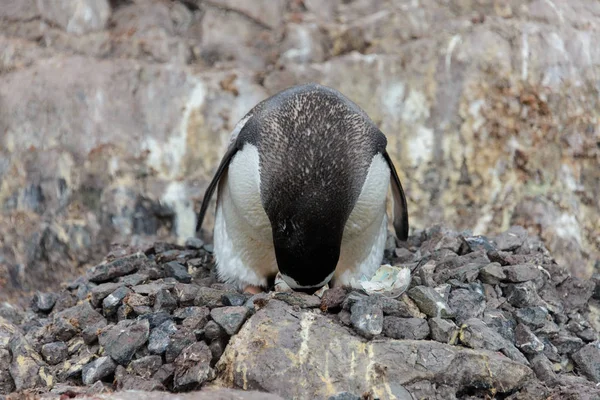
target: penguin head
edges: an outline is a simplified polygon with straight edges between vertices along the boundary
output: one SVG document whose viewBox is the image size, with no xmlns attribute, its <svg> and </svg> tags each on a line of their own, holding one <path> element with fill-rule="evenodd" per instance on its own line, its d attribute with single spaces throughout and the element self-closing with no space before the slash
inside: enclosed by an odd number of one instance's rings
<svg viewBox="0 0 600 400">
<path fill-rule="evenodd" d="M 330 281 L 336 268 L 339 258 L 344 222 L 344 217 L 336 218 L 336 212 L 331 212 L 324 215 L 317 215 L 307 210 L 296 215 L 279 219 L 273 224 L 273 237 L 275 252 L 279 270 L 284 280 L 293 290 L 311 292 L 319 289 Z"/>
</svg>

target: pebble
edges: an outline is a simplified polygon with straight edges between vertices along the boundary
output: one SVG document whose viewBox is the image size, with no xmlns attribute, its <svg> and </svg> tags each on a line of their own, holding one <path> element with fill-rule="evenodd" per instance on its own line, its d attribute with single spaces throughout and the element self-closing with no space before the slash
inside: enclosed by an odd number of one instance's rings
<svg viewBox="0 0 600 400">
<path fill-rule="evenodd" d="M 538 306 L 534 307 L 529 307 L 523 308 L 516 310 L 515 316 L 518 321 L 534 329 L 543 327 L 547 320 L 548 316 L 548 310 L 543 307 Z"/>
<path fill-rule="evenodd" d="M 161 365 L 155 374 L 154 373 L 153 379 L 159 382 L 164 385 L 171 381 L 174 374 L 175 366 L 171 363 L 167 364 L 165 364 Z"/>
<path fill-rule="evenodd" d="M 149 336 L 149 340 L 148 347 L 149 352 L 153 354 L 163 354 L 166 350 L 170 343 L 170 338 L 177 330 L 175 323 L 171 320 L 167 320 L 157 327 L 153 329 Z"/>
<path fill-rule="evenodd" d="M 82 379 L 84 384 L 90 385 L 99 380 L 101 380 L 113 374 L 116 368 L 117 364 L 109 357 L 105 356 L 97 359 L 85 365 L 82 369 Z"/>
<path fill-rule="evenodd" d="M 328 400 L 360 400 L 363 398 L 360 396 L 356 395 L 349 392 L 341 392 L 337 394 L 329 397 Z"/>
<path fill-rule="evenodd" d="M 118 309 L 122 303 L 123 299 L 133 291 L 126 287 L 122 286 L 117 289 L 110 294 L 105 297 L 102 302 L 103 314 L 108 317 L 116 314 Z"/>
<path fill-rule="evenodd" d="M 431 338 L 434 340 L 439 342 L 453 345 L 456 344 L 459 330 L 457 326 L 450 320 L 437 317 L 433 318 L 428 321 L 430 330 Z"/>
<path fill-rule="evenodd" d="M 209 321 L 206 325 L 204 329 L 205 335 L 206 338 L 211 341 L 224 337 L 227 335 L 226 331 L 218 324 L 214 321 Z"/>
<path fill-rule="evenodd" d="M 147 314 L 138 317 L 139 320 L 148 320 L 150 329 L 154 329 L 156 327 L 162 325 L 166 321 L 173 320 L 173 316 L 165 311 L 156 312 Z"/>
<path fill-rule="evenodd" d="M 445 301 L 436 290 L 430 287 L 422 286 L 416 286 L 409 290 L 407 294 L 417 305 L 419 307 L 420 311 L 430 317 L 450 318 L 454 317 L 454 313 Z"/>
<path fill-rule="evenodd" d="M 54 343 L 49 343 L 42 346 L 41 353 L 44 359 L 47 363 L 51 365 L 55 365 L 65 360 L 68 356 L 68 350 L 67 345 L 63 342 L 52 342 Z"/>
<path fill-rule="evenodd" d="M 296 306 L 302 308 L 318 308 L 321 304 L 321 299 L 317 296 L 299 292 L 292 292 L 290 293 L 276 293 L 274 297 L 275 299 L 283 301 L 292 306 Z"/>
<path fill-rule="evenodd" d="M 383 333 L 384 335 L 394 339 L 401 339 L 422 340 L 427 338 L 430 333 L 430 329 L 427 320 L 419 318 L 403 318 L 388 316 L 384 317 L 383 326 Z"/>
<path fill-rule="evenodd" d="M 518 324 L 515 330 L 515 343 L 516 347 L 526 354 L 533 355 L 541 353 L 544 349 L 544 345 L 526 325 L 522 324 Z"/>
<path fill-rule="evenodd" d="M 196 336 L 194 332 L 189 329 L 180 328 L 178 331 L 170 335 L 170 339 L 165 352 L 165 361 L 169 363 L 173 362 L 180 354 L 184 348 L 196 342 Z"/>
<path fill-rule="evenodd" d="M 200 306 L 206 306 L 210 308 L 223 307 L 222 297 L 225 293 L 224 291 L 216 289 L 205 287 L 199 287 L 195 295 L 193 305 Z M 181 299 L 180 302 L 181 305 Z"/>
<path fill-rule="evenodd" d="M 550 337 L 550 341 L 556 348 L 559 353 L 565 355 L 572 354 L 576 352 L 581 349 L 584 345 L 584 343 L 581 339 L 566 332 L 562 331 L 558 335 L 554 335 Z"/>
<path fill-rule="evenodd" d="M 246 302 L 248 299 L 248 297 L 242 294 L 236 293 L 226 293 L 222 295 L 222 301 L 223 305 L 228 306 L 243 306 Z"/>
<path fill-rule="evenodd" d="M 529 264 L 517 264 L 519 265 L 514 265 L 503 267 L 503 270 L 506 275 L 506 279 L 508 282 L 519 283 L 534 280 L 540 277 L 542 273 L 535 265 Z"/>
<path fill-rule="evenodd" d="M 383 319 L 384 321 L 383 311 L 379 303 L 373 299 L 360 299 L 351 306 L 351 321 L 352 325 L 359 334 L 365 338 L 370 339 L 380 334 L 383 330 Z"/>
<path fill-rule="evenodd" d="M 33 309 L 41 312 L 47 313 L 51 311 L 55 305 L 58 298 L 58 295 L 54 293 L 45 293 L 37 292 L 32 299 L 32 303 Z"/>
<path fill-rule="evenodd" d="M 328 289 L 324 292 L 321 298 L 321 303 L 320 307 L 322 311 L 327 312 L 336 312 L 340 310 L 343 302 L 347 294 L 347 290 L 342 287 L 336 287 Z"/>
<path fill-rule="evenodd" d="M 572 357 L 578 369 L 593 382 L 600 383 L 600 343 L 592 343 L 585 346 L 575 353 Z"/>
<path fill-rule="evenodd" d="M 159 369 L 162 365 L 162 357 L 158 355 L 150 355 L 138 359 L 131 362 L 128 367 L 128 370 L 144 379 L 148 379 L 152 377 Z"/>
<path fill-rule="evenodd" d="M 132 358 L 135 353 L 139 349 L 145 344 L 149 337 L 149 332 L 150 326 L 148 320 L 135 321 L 125 320 L 119 322 L 117 325 L 101 333 L 99 340 L 100 345 L 104 347 L 105 352 L 120 365 L 126 366 Z"/>
<path fill-rule="evenodd" d="M 463 289 L 455 289 L 450 292 L 448 304 L 455 313 L 457 323 L 459 324 L 471 318 L 478 318 L 482 316 L 486 306 L 486 302 L 484 294 L 473 290 Z"/>
<path fill-rule="evenodd" d="M 176 308 L 178 304 L 177 299 L 174 294 L 172 294 L 170 290 L 166 289 L 160 289 L 156 295 L 154 303 L 154 311 L 162 311 L 160 310 L 168 311 L 172 311 Z"/>
<path fill-rule="evenodd" d="M 528 365 L 530 365 L 522 353 L 508 340 L 494 330 L 490 328 L 482 321 L 476 318 L 471 318 L 463 323 L 459 337 L 461 343 L 474 349 L 484 349 L 494 351 L 500 351 L 508 357 L 515 361 Z"/>
<path fill-rule="evenodd" d="M 484 283 L 495 285 L 506 280 L 506 274 L 500 263 L 496 262 L 492 262 L 484 267 L 479 271 L 479 279 Z"/>
<path fill-rule="evenodd" d="M 98 307 L 106 297 L 112 293 L 119 288 L 123 286 L 121 283 L 114 283 L 110 282 L 108 283 L 104 283 L 92 288 L 90 291 L 91 297 L 91 303 L 94 307 Z"/>
<path fill-rule="evenodd" d="M 178 281 L 184 283 L 190 283 L 192 278 L 190 274 L 188 273 L 187 268 L 183 265 L 175 261 L 171 261 L 164 265 L 164 268 L 166 276 L 175 278 Z"/>
<path fill-rule="evenodd" d="M 132 255 L 117 259 L 107 263 L 98 265 L 91 269 L 88 276 L 89 281 L 99 283 L 108 281 L 137 271 L 141 266 L 146 257 L 142 253 L 137 253 Z"/>
<path fill-rule="evenodd" d="M 173 384 L 175 391 L 187 391 L 199 389 L 203 383 L 213 379 L 215 375 L 214 371 L 210 365 L 212 354 L 208 346 L 203 342 L 196 342 L 183 349 L 181 353 L 174 362 L 175 370 L 173 380 Z"/>
<path fill-rule="evenodd" d="M 215 308 L 211 310 L 210 314 L 213 320 L 223 328 L 227 334 L 231 336 L 237 333 L 245 321 L 249 314 L 249 310 L 243 306 L 237 306 L 233 307 L 229 307 Z"/>
<path fill-rule="evenodd" d="M 199 238 L 193 237 L 191 237 L 185 240 L 185 247 L 189 249 L 193 249 L 198 250 L 202 248 L 204 244 L 204 242 Z"/>
<path fill-rule="evenodd" d="M 540 305 L 542 301 L 539 296 L 535 287 L 534 283 L 530 282 L 523 282 L 525 283 L 513 284 L 509 284 L 505 290 L 505 294 L 509 303 L 515 307 L 520 308 L 536 306 Z"/>
</svg>

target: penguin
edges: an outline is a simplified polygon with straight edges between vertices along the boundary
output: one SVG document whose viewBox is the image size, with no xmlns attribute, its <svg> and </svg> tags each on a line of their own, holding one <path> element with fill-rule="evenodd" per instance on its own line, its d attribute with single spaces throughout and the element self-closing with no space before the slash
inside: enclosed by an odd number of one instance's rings
<svg viewBox="0 0 600 400">
<path fill-rule="evenodd" d="M 242 118 L 231 133 L 229 145 L 205 193 L 198 216 L 196 231 L 200 231 L 213 193 L 217 191 L 216 212 L 213 237 L 217 277 L 243 291 L 253 293 L 268 290 L 278 272 L 292 290 L 312 293 L 325 285 L 355 287 L 362 276 L 370 278 L 380 266 L 386 242 L 388 219 L 386 211 L 387 195 L 390 185 L 393 198 L 393 224 L 396 236 L 401 241 L 407 241 L 409 226 L 407 205 L 403 188 L 394 165 L 386 150 L 387 139 L 361 108 L 335 89 L 312 83 L 288 88 L 260 102 Z"/>
</svg>

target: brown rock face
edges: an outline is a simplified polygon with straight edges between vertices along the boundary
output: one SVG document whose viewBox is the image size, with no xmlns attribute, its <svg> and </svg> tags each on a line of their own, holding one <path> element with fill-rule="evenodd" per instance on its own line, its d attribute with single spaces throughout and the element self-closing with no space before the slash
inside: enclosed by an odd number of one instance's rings
<svg viewBox="0 0 600 400">
<path fill-rule="evenodd" d="M 194 234 L 195 213 L 233 127 L 244 113 L 265 97 L 293 84 L 314 81 L 337 88 L 365 109 L 388 137 L 388 147 L 405 185 L 412 225 L 416 230 L 438 222 L 492 236 L 516 223 L 541 237 L 557 260 L 579 277 L 589 277 L 600 254 L 600 130 L 597 85 L 600 51 L 594 44 L 600 25 L 598 4 L 582 0 L 543 0 L 478 2 L 425 0 L 418 2 L 368 0 L 342 1 L 259 1 L 250 3 L 236 0 L 182 1 L 0 0 L 0 273 L 0 298 L 53 286 L 102 259 L 111 242 L 126 242 L 140 247 L 159 238 L 183 241 Z"/>
</svg>

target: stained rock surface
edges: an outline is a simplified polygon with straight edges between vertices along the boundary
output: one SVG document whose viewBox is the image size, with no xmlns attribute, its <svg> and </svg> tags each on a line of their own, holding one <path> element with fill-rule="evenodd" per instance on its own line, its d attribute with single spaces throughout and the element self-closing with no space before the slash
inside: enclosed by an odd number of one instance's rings
<svg viewBox="0 0 600 400">
<path fill-rule="evenodd" d="M 0 0 L 0 300 L 20 301 L 37 290 L 59 290 L 60 284 L 101 261 L 114 241 L 144 248 L 159 239 L 183 244 L 194 232 L 196 211 L 236 122 L 259 101 L 291 85 L 313 81 L 337 88 L 365 109 L 388 138 L 388 151 L 395 162 L 407 194 L 412 227 L 422 229 L 438 222 L 492 236 L 516 224 L 524 227 L 498 239 L 498 261 L 518 247 L 534 246 L 525 233 L 538 235 L 561 264 L 579 278 L 590 278 L 600 257 L 600 139 L 597 79 L 600 73 L 600 49 L 594 44 L 600 30 L 600 13 L 596 0 L 430 0 L 410 1 L 388 0 L 147 0 Z M 436 247 L 456 251 L 460 243 L 451 237 Z M 473 264 L 455 274 L 476 275 Z M 207 241 L 213 217 L 210 212 L 206 221 Z"/>
<path fill-rule="evenodd" d="M 347 288 L 328 289 L 321 297 L 295 292 L 248 295 L 216 280 L 210 245 L 188 241 L 188 247 L 158 241 L 143 252 L 123 246 L 119 255 L 112 254 L 78 278 L 65 284 L 61 291 L 34 294 L 27 309 L 5 303 L 0 306 L 0 394 L 16 400 L 35 393 L 48 399 L 76 395 L 115 399 L 171 398 L 193 391 L 199 396 L 217 395 L 225 399 L 252 399 L 267 393 L 281 399 L 483 399 L 495 396 L 508 399 L 598 398 L 600 305 L 597 281 L 579 280 L 560 267 L 537 238 L 526 235 L 515 241 L 434 227 L 414 234 L 400 247 L 387 249 L 385 262 L 410 268 L 413 276 L 408 290 L 396 299 Z M 180 266 L 178 276 L 189 276 L 185 283 L 172 274 L 174 261 Z M 240 391 L 209 392 L 223 387 Z"/>
</svg>

